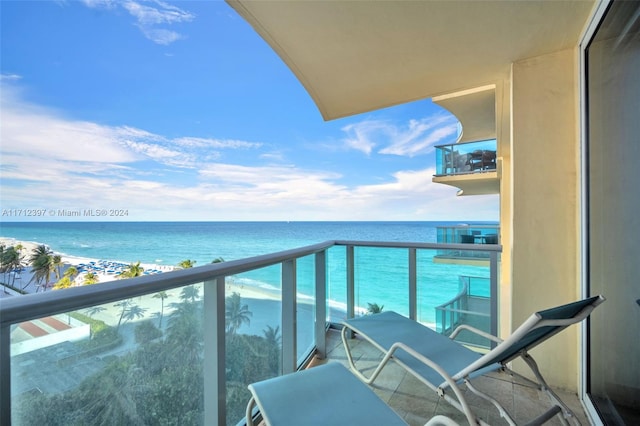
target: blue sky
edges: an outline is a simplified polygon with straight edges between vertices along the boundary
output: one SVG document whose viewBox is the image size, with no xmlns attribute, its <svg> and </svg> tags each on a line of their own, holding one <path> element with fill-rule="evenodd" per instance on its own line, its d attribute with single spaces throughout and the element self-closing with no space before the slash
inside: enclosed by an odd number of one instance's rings
<svg viewBox="0 0 640 426">
<path fill-rule="evenodd" d="M 456 197 L 456 188 L 431 183 L 436 164 L 433 146 L 456 141 L 458 121 L 446 111 L 426 100 L 326 122 L 303 87 L 270 47 L 223 1 L 0 1 L 1 39 L 0 120 L 1 143 L 0 194 L 4 220 L 69 220 L 58 214 L 59 210 L 126 210 L 126 217 L 101 217 L 112 220 L 498 220 L 498 196 Z M 44 217 L 25 217 L 25 210 L 45 210 Z M 95 217 L 76 217 L 72 220 L 95 220 Z"/>
</svg>

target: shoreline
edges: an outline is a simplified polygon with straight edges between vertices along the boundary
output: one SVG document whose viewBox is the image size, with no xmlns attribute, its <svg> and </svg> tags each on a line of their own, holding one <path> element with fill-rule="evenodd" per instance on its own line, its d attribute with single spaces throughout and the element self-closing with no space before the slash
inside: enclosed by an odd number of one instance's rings
<svg viewBox="0 0 640 426">
<path fill-rule="evenodd" d="M 34 249 L 43 244 L 52 251 L 54 255 L 60 255 L 65 269 L 70 266 L 77 267 L 81 266 L 87 269 L 93 269 L 98 279 L 97 284 L 114 281 L 119 279 L 119 274 L 117 269 L 107 270 L 108 266 L 118 267 L 123 269 L 131 264 L 135 264 L 137 262 L 127 262 L 88 258 L 63 254 L 55 251 L 49 244 L 31 241 L 24 241 L 13 238 L 0 236 L 0 244 L 4 245 L 8 247 L 19 245 L 23 247 L 22 254 L 26 259 Z M 239 293 L 242 298 L 256 299 L 279 300 L 278 295 L 274 293 L 274 290 L 270 290 L 257 285 L 248 284 L 246 281 L 236 282 L 233 277 L 229 277 L 226 284 L 226 289 L 229 295 L 234 292 Z M 169 272 L 182 269 L 177 266 L 146 263 L 139 264 L 145 270 L 145 275 Z M 78 287 L 82 286 L 82 277 L 89 271 L 82 271 L 75 277 L 74 284 L 70 287 Z M 29 265 L 25 265 L 21 275 L 26 275 L 26 279 L 31 277 L 31 269 Z M 35 286 L 24 286 L 30 292 L 34 290 Z"/>
</svg>

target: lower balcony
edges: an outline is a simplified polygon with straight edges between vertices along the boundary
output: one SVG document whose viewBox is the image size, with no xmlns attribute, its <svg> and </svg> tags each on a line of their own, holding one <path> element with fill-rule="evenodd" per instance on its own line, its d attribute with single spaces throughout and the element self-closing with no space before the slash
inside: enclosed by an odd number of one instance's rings
<svg viewBox="0 0 640 426">
<path fill-rule="evenodd" d="M 468 247 L 483 252 L 490 260 L 486 266 L 444 265 L 433 262 L 439 250 L 454 249 L 460 245 L 384 242 L 333 241 L 273 254 L 97 285 L 1 299 L 0 315 L 0 423 L 4 425 L 134 424 L 235 425 L 242 422 L 249 395 L 247 384 L 301 369 L 313 359 L 341 359 L 331 326 L 346 318 L 381 310 L 392 310 L 446 333 L 452 325 L 482 320 L 484 330 L 495 333 L 498 328 L 496 295 L 500 245 Z M 407 416 L 424 417 L 424 411 L 410 411 L 411 402 L 430 392 L 393 388 L 393 399 L 404 397 Z M 468 304 L 471 293 L 482 293 L 483 306 Z M 461 296 L 461 282 L 470 283 L 473 290 Z M 487 342 L 473 342 L 481 351 Z"/>
</svg>

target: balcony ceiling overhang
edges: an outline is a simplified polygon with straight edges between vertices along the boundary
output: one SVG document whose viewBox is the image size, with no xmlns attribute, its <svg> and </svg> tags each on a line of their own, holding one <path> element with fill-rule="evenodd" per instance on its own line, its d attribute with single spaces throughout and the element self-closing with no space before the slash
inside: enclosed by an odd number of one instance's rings
<svg viewBox="0 0 640 426">
<path fill-rule="evenodd" d="M 326 120 L 347 116 L 494 82 L 504 76 L 515 61 L 577 46 L 580 34 L 594 4 L 593 0 L 544 1 L 540 0 L 509 1 L 280 1 L 226 0 L 244 18 L 287 64 L 307 90 Z"/>
<path fill-rule="evenodd" d="M 496 139 L 496 118 L 495 85 L 489 85 L 431 98 L 433 102 L 443 107 L 456 116 L 460 123 L 462 128 L 462 132 L 457 142 L 460 143 L 493 139 Z"/>
</svg>

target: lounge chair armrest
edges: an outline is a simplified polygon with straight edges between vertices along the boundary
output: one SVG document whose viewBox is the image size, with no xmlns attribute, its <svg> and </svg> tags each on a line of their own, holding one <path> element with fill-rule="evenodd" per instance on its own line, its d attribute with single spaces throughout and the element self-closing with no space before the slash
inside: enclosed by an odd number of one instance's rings
<svg viewBox="0 0 640 426">
<path fill-rule="evenodd" d="M 456 328 L 449 337 L 453 339 L 463 330 L 467 330 L 497 343 L 501 343 L 503 340 L 497 337 L 476 328 L 465 324 L 457 326 Z"/>
</svg>

